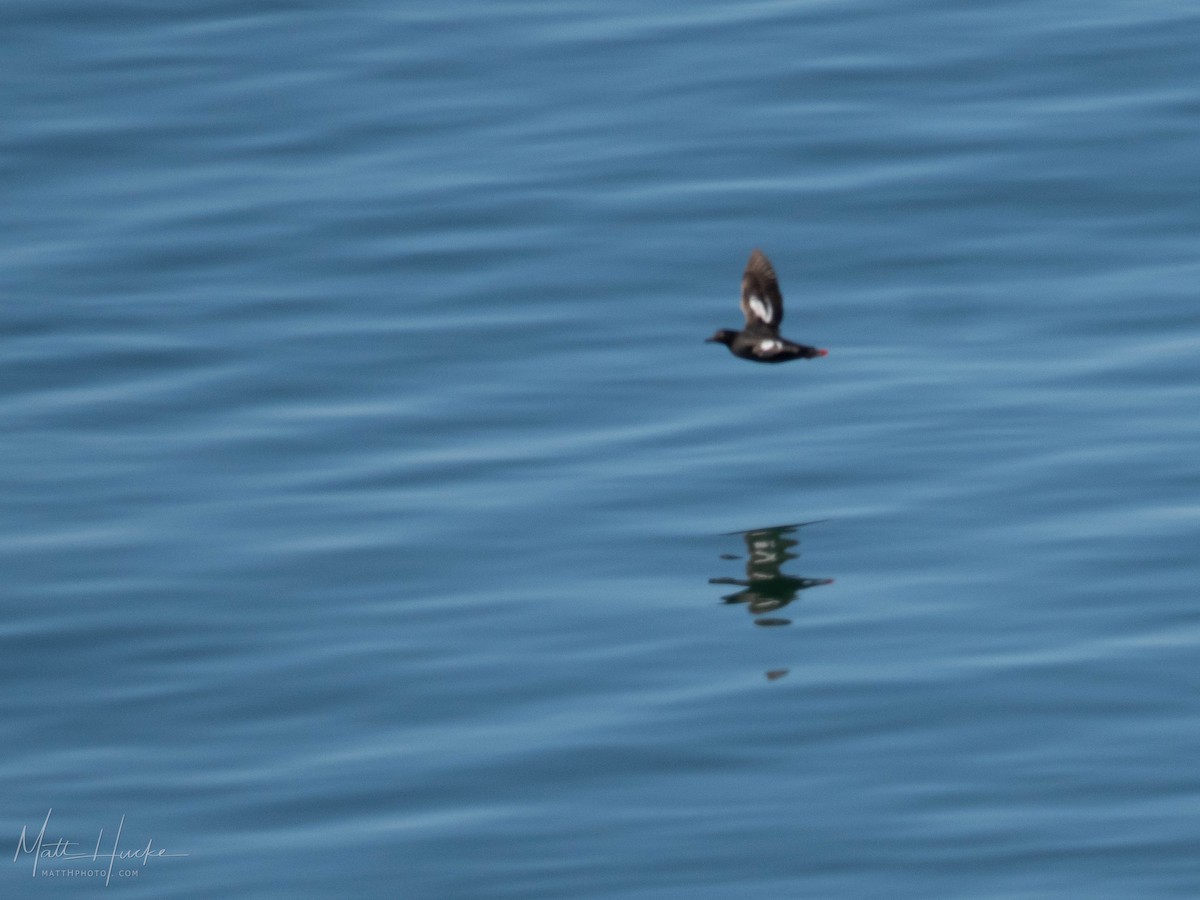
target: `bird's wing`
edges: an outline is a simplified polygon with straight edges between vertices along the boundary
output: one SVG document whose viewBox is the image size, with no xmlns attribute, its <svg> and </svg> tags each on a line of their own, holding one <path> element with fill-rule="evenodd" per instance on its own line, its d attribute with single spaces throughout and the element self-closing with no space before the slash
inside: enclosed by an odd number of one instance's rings
<svg viewBox="0 0 1200 900">
<path fill-rule="evenodd" d="M 760 249 L 755 249 L 750 256 L 743 276 L 741 300 L 740 304 L 748 326 L 763 324 L 777 329 L 783 318 L 783 302 L 776 275 L 770 262 Z"/>
</svg>

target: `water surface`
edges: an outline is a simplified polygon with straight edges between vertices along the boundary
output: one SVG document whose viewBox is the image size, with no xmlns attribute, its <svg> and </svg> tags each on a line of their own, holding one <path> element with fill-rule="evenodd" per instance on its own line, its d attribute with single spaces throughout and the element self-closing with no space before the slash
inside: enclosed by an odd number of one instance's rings
<svg viewBox="0 0 1200 900">
<path fill-rule="evenodd" d="M 4 6 L 0 393 L 3 745 L 0 833 L 19 858 L 0 868 L 5 897 L 97 889 L 98 876 L 42 874 L 17 845 L 23 827 L 92 847 L 98 835 L 184 854 L 114 871 L 108 889 L 140 897 L 731 897 L 1195 897 L 1200 890 L 1197 559 L 1200 368 L 1198 142 L 1200 14 L 1188 3 L 716 2 L 671 5 L 507 2 L 158 5 L 17 0 Z M 738 276 L 753 246 L 772 256 L 786 299 L 785 335 L 831 349 L 827 359 L 755 367 L 702 340 L 738 322 Z M 721 599 L 755 581 L 750 533 L 783 551 L 780 578 L 829 580 L 766 597 L 773 610 Z"/>
</svg>

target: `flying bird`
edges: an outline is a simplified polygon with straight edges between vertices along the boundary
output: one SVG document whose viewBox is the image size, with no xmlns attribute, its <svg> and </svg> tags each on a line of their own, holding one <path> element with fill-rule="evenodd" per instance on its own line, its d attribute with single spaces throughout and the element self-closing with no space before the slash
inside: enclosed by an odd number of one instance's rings
<svg viewBox="0 0 1200 900">
<path fill-rule="evenodd" d="M 783 317 L 783 302 L 776 274 L 768 258 L 758 248 L 751 253 L 743 276 L 740 306 L 745 318 L 745 328 L 740 332 L 728 329 L 719 330 L 705 342 L 725 344 L 734 355 L 744 359 L 765 363 L 778 363 L 800 358 L 826 357 L 828 350 L 795 343 L 780 336 L 779 327 Z"/>
</svg>

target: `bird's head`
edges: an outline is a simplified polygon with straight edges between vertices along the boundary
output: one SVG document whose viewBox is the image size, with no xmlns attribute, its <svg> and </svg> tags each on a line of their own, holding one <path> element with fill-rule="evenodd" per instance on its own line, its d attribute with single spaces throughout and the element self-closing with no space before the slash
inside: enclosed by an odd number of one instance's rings
<svg viewBox="0 0 1200 900">
<path fill-rule="evenodd" d="M 714 343 L 719 343 L 730 346 L 737 336 L 738 332 L 727 329 L 721 329 L 714 333 L 712 337 L 708 338 L 705 342 Z"/>
</svg>

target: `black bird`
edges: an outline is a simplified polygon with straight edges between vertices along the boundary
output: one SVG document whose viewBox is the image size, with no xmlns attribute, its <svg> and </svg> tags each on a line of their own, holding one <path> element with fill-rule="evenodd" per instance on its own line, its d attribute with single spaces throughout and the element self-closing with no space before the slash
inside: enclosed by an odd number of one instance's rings
<svg viewBox="0 0 1200 900">
<path fill-rule="evenodd" d="M 708 341 L 726 345 L 735 356 L 758 362 L 777 363 L 799 358 L 826 357 L 828 350 L 794 343 L 780 336 L 778 328 L 783 317 L 783 302 L 775 272 L 769 260 L 758 248 L 750 256 L 742 279 L 741 307 L 747 324 L 741 332 L 725 329 L 718 330 Z"/>
</svg>

